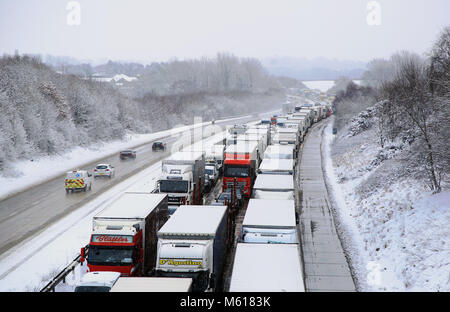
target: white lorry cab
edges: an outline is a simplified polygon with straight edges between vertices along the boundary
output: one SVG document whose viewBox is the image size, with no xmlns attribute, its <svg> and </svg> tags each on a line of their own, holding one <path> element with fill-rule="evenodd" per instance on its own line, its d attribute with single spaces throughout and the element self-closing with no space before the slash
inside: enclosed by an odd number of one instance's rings
<svg viewBox="0 0 450 312">
<path fill-rule="evenodd" d="M 207 175 L 210 186 L 211 187 L 215 185 L 218 179 L 219 175 L 218 171 L 216 166 L 212 164 L 210 165 L 206 164 L 208 165 L 205 165 L 205 175 Z"/>
<path fill-rule="evenodd" d="M 69 191 L 80 190 L 82 190 L 86 192 L 87 190 L 91 190 L 92 184 L 92 174 L 85 170 L 74 170 L 66 173 L 65 178 L 65 187 L 66 193 L 69 193 Z"/>
<path fill-rule="evenodd" d="M 113 286 L 117 281 L 121 275 L 121 272 L 105 271 L 100 271 L 98 272 L 89 272 L 84 275 L 83 276 L 80 281 L 75 288 L 74 292 L 109 292 Z"/>
</svg>

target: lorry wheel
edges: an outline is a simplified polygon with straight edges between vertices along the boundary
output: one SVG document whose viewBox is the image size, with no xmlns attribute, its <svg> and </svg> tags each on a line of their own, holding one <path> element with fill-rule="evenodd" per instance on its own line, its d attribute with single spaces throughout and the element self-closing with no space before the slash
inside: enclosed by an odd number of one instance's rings
<svg viewBox="0 0 450 312">
<path fill-rule="evenodd" d="M 84 192 L 88 191 L 87 190 L 87 185 L 85 185 L 83 189 Z"/>
<path fill-rule="evenodd" d="M 69 192 L 69 189 L 66 189 L 66 194 L 70 193 Z"/>
</svg>

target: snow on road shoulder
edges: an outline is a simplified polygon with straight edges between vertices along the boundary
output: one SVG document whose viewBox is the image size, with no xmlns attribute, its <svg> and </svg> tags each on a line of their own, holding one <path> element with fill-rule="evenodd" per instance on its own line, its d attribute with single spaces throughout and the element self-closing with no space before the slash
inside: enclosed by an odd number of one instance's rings
<svg viewBox="0 0 450 312">
<path fill-rule="evenodd" d="M 434 195 L 425 188 L 423 184 L 411 178 L 406 178 L 392 182 L 386 181 L 383 187 L 373 191 L 369 196 L 363 198 L 355 191 L 374 171 L 361 170 L 359 177 L 354 176 L 355 164 L 367 162 L 375 153 L 376 145 L 369 142 L 364 143 L 364 150 L 354 154 L 350 148 L 344 155 L 348 161 L 332 161 L 330 154 L 331 143 L 335 137 L 330 133 L 333 125 L 329 124 L 324 133 L 324 148 L 327 182 L 330 186 L 336 205 L 337 224 L 342 237 L 361 291 L 450 291 L 450 190 Z"/>
</svg>

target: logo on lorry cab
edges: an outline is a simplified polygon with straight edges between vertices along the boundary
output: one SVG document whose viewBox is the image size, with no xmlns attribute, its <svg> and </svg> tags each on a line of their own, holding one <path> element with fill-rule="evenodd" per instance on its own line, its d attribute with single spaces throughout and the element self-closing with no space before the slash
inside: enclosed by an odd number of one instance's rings
<svg viewBox="0 0 450 312">
<path fill-rule="evenodd" d="M 132 243 L 133 241 L 133 237 L 128 235 L 107 235 L 101 234 L 103 235 L 92 235 L 92 242 L 105 243 Z"/>
<path fill-rule="evenodd" d="M 185 266 L 196 266 L 199 268 L 203 267 L 202 266 L 202 261 L 194 260 L 184 260 L 166 259 L 160 259 L 160 265 L 175 266 L 180 266 L 178 265 Z"/>
</svg>

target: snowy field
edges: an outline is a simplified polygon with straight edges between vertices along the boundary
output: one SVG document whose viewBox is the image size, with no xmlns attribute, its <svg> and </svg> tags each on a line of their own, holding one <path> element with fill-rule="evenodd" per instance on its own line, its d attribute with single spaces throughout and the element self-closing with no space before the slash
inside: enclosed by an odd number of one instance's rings
<svg viewBox="0 0 450 312">
<path fill-rule="evenodd" d="M 413 179 L 403 179 L 381 181 L 382 185 L 363 198 L 356 190 L 367 182 L 377 169 L 366 170 L 377 153 L 377 144 L 368 140 L 362 140 L 361 144 L 353 145 L 338 159 L 331 159 L 330 148 L 335 137 L 332 133 L 332 122 L 324 131 L 324 143 L 325 167 L 327 182 L 331 187 L 335 203 L 338 231 L 343 240 L 343 245 L 351 260 L 350 264 L 357 278 L 359 291 L 450 291 L 450 191 L 446 190 L 439 194 L 433 195 L 424 185 Z"/>
<path fill-rule="evenodd" d="M 120 183 L 72 213 L 33 238 L 23 244 L 18 248 L 13 248 L 0 262 L 0 291 L 6 292 L 39 291 L 54 276 L 70 263 L 79 253 L 81 248 L 89 242 L 93 216 L 112 202 L 125 191 L 147 191 L 154 188 L 156 180 L 160 173 L 161 167 L 160 161 L 134 176 Z M 84 273 L 87 267 L 85 265 L 76 267 L 74 273 L 67 276 L 66 283 L 57 287 L 56 291 L 72 291 L 78 280 Z M 212 145 L 225 137 L 225 131 L 195 144 Z"/>
</svg>

